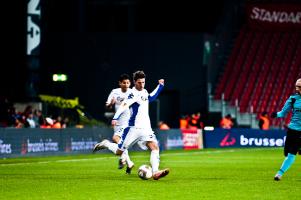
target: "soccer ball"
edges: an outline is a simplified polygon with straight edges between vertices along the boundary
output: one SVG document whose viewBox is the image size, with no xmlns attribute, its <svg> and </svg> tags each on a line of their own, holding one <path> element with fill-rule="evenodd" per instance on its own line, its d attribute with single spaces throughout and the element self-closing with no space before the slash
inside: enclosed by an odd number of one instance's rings
<svg viewBox="0 0 301 200">
<path fill-rule="evenodd" d="M 141 165 L 138 170 L 138 175 L 141 179 L 146 180 L 152 178 L 152 168 L 148 165 Z"/>
</svg>

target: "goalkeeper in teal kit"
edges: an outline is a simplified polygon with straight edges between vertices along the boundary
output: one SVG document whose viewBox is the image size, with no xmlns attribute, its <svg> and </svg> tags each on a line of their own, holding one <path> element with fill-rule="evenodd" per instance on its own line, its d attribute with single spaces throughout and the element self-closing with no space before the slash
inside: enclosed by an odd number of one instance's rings
<svg viewBox="0 0 301 200">
<path fill-rule="evenodd" d="M 296 157 L 297 152 L 300 150 L 301 146 L 301 78 L 297 80 L 295 85 L 296 93 L 290 96 L 285 103 L 285 104 L 280 112 L 274 113 L 273 112 L 272 117 L 277 117 L 281 118 L 285 117 L 288 112 L 292 110 L 292 117 L 288 127 L 287 135 L 285 143 L 284 152 L 285 158 L 279 170 L 276 174 L 274 178 L 275 181 L 280 181 L 283 175 L 290 167 L 294 162 Z"/>
</svg>

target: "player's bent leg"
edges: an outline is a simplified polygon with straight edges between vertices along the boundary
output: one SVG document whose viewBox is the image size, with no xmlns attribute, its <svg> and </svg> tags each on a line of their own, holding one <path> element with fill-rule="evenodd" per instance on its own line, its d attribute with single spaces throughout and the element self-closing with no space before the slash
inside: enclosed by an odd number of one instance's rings
<svg viewBox="0 0 301 200">
<path fill-rule="evenodd" d="M 117 149 L 115 154 L 118 155 L 122 155 L 123 151 L 119 149 Z"/>
<path fill-rule="evenodd" d="M 118 165 L 118 169 L 123 169 L 126 164 L 125 160 L 124 160 L 120 157 L 119 156 Z"/>
<path fill-rule="evenodd" d="M 296 155 L 294 154 L 288 153 L 287 157 L 284 160 L 280 169 L 277 173 L 274 178 L 274 180 L 279 181 L 283 175 L 291 166 L 294 163 Z"/>
<path fill-rule="evenodd" d="M 153 179 L 155 180 L 159 180 L 159 179 L 164 177 L 168 175 L 170 171 L 170 169 L 169 168 L 165 168 L 167 169 L 160 170 L 154 173 L 153 175 Z"/>
<path fill-rule="evenodd" d="M 97 150 L 98 151 L 102 149 L 106 149 L 107 147 L 107 143 L 108 145 L 109 141 L 105 139 L 105 140 L 102 141 L 94 145 L 93 152 L 94 154 Z"/>
<path fill-rule="evenodd" d="M 132 169 L 134 166 L 134 164 L 131 160 L 128 154 L 128 150 L 127 149 L 122 153 L 121 158 L 123 160 L 125 160 L 125 162 L 127 165 L 126 173 L 129 174 L 131 174 Z"/>
<path fill-rule="evenodd" d="M 298 134 L 294 131 L 290 129 L 287 131 L 287 135 L 284 148 L 284 152 L 285 158 L 279 170 L 274 177 L 274 180 L 277 181 L 281 180 L 282 177 L 287 170 L 291 167 L 294 162 L 296 158 L 296 153 L 297 155 L 299 148 L 300 150 L 299 142 L 299 138 Z"/>
<path fill-rule="evenodd" d="M 126 174 L 131 174 L 131 172 L 134 167 L 134 164 L 131 160 L 128 164 L 127 162 Z"/>
<path fill-rule="evenodd" d="M 118 169 L 123 169 L 126 164 L 126 160 L 120 156 L 118 160 Z M 120 136 L 115 134 L 114 134 L 112 138 L 113 141 L 117 144 L 118 144 L 120 140 Z"/>
<path fill-rule="evenodd" d="M 282 177 L 283 176 L 277 173 L 274 177 L 275 182 L 276 181 L 280 181 Z"/>
<path fill-rule="evenodd" d="M 147 142 L 147 144 L 148 147 L 151 151 L 150 162 L 152 167 L 153 173 L 153 179 L 155 180 L 159 180 L 159 179 L 164 177 L 169 174 L 170 170 L 170 169 L 167 168 L 162 170 L 159 170 L 160 159 L 159 152 L 159 148 L 156 142 L 154 141 Z"/>
<path fill-rule="evenodd" d="M 159 154 L 159 150 L 152 150 L 151 153 L 150 157 L 150 161 L 152 168 L 153 173 L 158 171 L 159 170 L 160 158 Z"/>
<path fill-rule="evenodd" d="M 134 163 L 129 158 L 127 149 L 134 144 L 135 141 L 137 141 L 139 135 L 135 133 L 138 131 L 134 128 L 132 127 L 128 127 L 126 128 L 125 128 L 122 134 L 122 139 L 118 144 L 118 148 L 121 152 L 122 154 L 122 158 L 124 158 L 125 159 L 128 166 L 127 167 L 126 173 L 129 174 L 130 174 L 133 167 L 134 167 Z"/>
<path fill-rule="evenodd" d="M 154 141 L 150 141 L 146 143 L 146 144 L 151 151 L 150 160 L 151 165 L 152 167 L 153 173 L 158 171 L 159 169 L 160 158 L 159 153 L 159 149 L 157 143 L 154 142 Z"/>
<path fill-rule="evenodd" d="M 107 149 L 111 151 L 112 152 L 117 155 L 121 155 L 123 151 L 122 151 L 118 149 L 118 145 L 115 143 L 113 143 L 105 139 L 105 140 L 102 141 L 102 142 L 95 144 L 94 148 L 93 149 L 93 153 L 102 149 Z"/>
<path fill-rule="evenodd" d="M 117 135 L 113 135 L 112 140 L 116 143 L 118 144 L 120 140 L 120 136 Z"/>
</svg>

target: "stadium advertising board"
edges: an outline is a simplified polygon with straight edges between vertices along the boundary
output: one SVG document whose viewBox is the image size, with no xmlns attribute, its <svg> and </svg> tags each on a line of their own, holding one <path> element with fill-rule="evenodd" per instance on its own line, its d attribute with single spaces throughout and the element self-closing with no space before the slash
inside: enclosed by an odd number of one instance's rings
<svg viewBox="0 0 301 200">
<path fill-rule="evenodd" d="M 160 131 L 161 138 L 157 138 L 161 141 L 162 144 L 162 141 L 165 141 L 165 149 L 169 150 L 172 149 L 183 149 L 183 144 L 182 133 L 180 129 L 171 129 L 167 131 Z M 166 139 L 163 139 L 162 137 L 163 135 L 167 136 Z"/>
<path fill-rule="evenodd" d="M 188 150 L 191 149 L 201 149 L 203 148 L 202 135 L 202 130 L 198 129 L 184 129 L 180 131 L 182 131 L 182 135 L 183 145 L 184 149 Z"/>
<path fill-rule="evenodd" d="M 78 129 L 74 128 L 60 129 L 26 129 L 2 128 L 0 131 L 0 157 L 11 157 L 45 155 L 73 154 L 76 153 L 90 153 L 96 143 L 104 139 L 111 139 L 114 131 L 110 128 L 90 128 Z M 164 131 L 158 130 L 156 134 L 159 144 L 161 150 L 170 149 L 183 148 L 182 134 L 179 129 L 170 129 L 172 130 Z M 137 145 L 135 145 L 129 150 L 134 151 L 141 151 L 142 149 Z M 109 150 L 104 150 L 100 152 L 109 152 Z"/>
<path fill-rule="evenodd" d="M 104 138 L 111 138 L 112 134 L 112 130 L 108 128 L 84 129 L 7 129 L 3 128 L 5 129 L 0 129 L 0 157 L 32 156 L 37 155 L 69 154 L 72 153 L 90 153 L 93 148 L 94 144 L 98 142 Z"/>
<path fill-rule="evenodd" d="M 16 129 L 4 128 L 0 130 L 0 157 L 9 157 L 64 154 L 83 153 L 90 153 L 96 143 L 104 139 L 111 139 L 113 132 L 112 128 L 92 128 L 78 129 L 74 128 L 62 129 Z M 229 130 L 221 129 L 216 129 L 213 131 L 205 131 L 203 136 L 203 130 L 175 129 L 171 129 L 169 130 L 156 130 L 156 136 L 159 142 L 160 150 L 181 149 L 189 150 L 190 149 L 201 149 L 205 147 L 209 148 L 224 147 L 247 147 L 252 146 L 256 147 L 261 146 L 283 146 L 285 138 L 285 131 L 264 131 L 248 129 L 233 129 Z M 137 151 L 143 150 L 138 145 L 134 145 L 130 150 Z M 108 152 L 108 150 L 104 150 L 100 152 Z"/>
<path fill-rule="evenodd" d="M 203 147 L 203 141 L 202 130 L 182 129 L 172 129 L 168 130 L 157 130 L 157 135 L 156 133 L 160 146 L 160 150 L 183 149 L 187 150 L 192 149 L 202 149 Z"/>
<path fill-rule="evenodd" d="M 0 154 L 11 154 L 12 152 L 11 144 L 10 143 L 6 143 L 2 140 L 0 138 Z"/>
<path fill-rule="evenodd" d="M 286 136 L 286 132 L 283 130 L 269 130 L 265 131 L 256 129 L 222 129 L 218 128 L 212 131 L 204 131 L 204 142 L 205 148 L 215 148 L 240 147 L 238 148 L 245 147 L 280 147 L 284 146 Z"/>
</svg>

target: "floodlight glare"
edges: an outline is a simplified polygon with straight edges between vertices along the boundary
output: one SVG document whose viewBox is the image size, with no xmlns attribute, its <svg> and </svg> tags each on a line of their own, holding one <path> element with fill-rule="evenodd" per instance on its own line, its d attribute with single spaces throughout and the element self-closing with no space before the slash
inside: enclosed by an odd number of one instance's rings
<svg viewBox="0 0 301 200">
<path fill-rule="evenodd" d="M 68 78 L 66 74 L 53 74 L 52 78 L 54 82 L 60 81 L 63 82 L 67 81 Z"/>
</svg>

